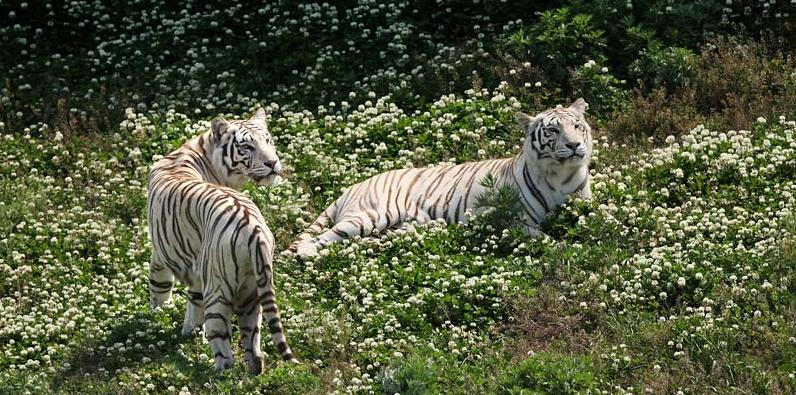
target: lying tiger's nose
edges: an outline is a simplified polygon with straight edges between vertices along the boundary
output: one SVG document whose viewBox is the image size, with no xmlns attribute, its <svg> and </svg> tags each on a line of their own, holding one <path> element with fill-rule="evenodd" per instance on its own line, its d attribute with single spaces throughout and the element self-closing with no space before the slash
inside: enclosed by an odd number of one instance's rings
<svg viewBox="0 0 796 395">
<path fill-rule="evenodd" d="M 581 143 L 577 142 L 573 142 L 569 143 L 566 143 L 565 146 L 573 151 L 573 152 L 577 150 Z"/>
<path fill-rule="evenodd" d="M 265 166 L 272 168 L 274 168 L 275 167 L 277 162 L 278 161 L 274 160 L 269 161 L 267 160 L 263 162 Z"/>
</svg>

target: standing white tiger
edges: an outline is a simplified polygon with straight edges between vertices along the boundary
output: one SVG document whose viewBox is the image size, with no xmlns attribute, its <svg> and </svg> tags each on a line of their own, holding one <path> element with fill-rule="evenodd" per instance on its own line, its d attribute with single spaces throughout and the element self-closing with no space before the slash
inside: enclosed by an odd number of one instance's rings
<svg viewBox="0 0 796 395">
<path fill-rule="evenodd" d="M 591 198 L 588 166 L 592 151 L 591 129 L 583 117 L 588 104 L 581 97 L 568 107 L 547 110 L 532 118 L 522 113 L 517 113 L 516 117 L 526 136 L 522 150 L 516 157 L 481 161 L 456 165 L 395 170 L 379 174 L 351 187 L 319 216 L 288 250 L 304 257 L 316 255 L 319 248 L 355 235 L 367 236 L 374 232 L 397 227 L 406 222 L 415 221 L 421 223 L 440 218 L 450 223 L 465 222 L 465 210 L 473 209 L 478 196 L 486 190 L 480 182 L 488 173 L 496 176 L 499 186 L 508 185 L 518 190 L 523 204 L 526 232 L 534 236 L 539 234 L 538 227 L 548 212 L 566 201 L 568 195 L 579 191 L 582 197 Z M 333 226 L 324 231 L 330 221 Z"/>
<path fill-rule="evenodd" d="M 260 348 L 260 328 L 264 311 L 273 342 L 285 361 L 297 362 L 286 341 L 275 299 L 272 268 L 273 236 L 255 204 L 237 190 L 249 179 L 261 185 L 270 185 L 277 179 L 281 166 L 265 121 L 265 113 L 260 109 L 251 119 L 228 121 L 217 119 L 212 122 L 211 130 L 192 139 L 154 165 L 149 175 L 148 204 L 149 232 L 153 247 L 150 269 L 150 303 L 153 309 L 170 299 L 175 277 L 188 286 L 188 302 L 182 333 L 189 334 L 204 323 L 205 333 L 212 350 L 217 371 L 232 367 L 233 357 L 230 343 L 233 311 L 238 315 L 242 346 L 251 372 L 259 375 L 263 368 L 263 354 Z"/>
</svg>

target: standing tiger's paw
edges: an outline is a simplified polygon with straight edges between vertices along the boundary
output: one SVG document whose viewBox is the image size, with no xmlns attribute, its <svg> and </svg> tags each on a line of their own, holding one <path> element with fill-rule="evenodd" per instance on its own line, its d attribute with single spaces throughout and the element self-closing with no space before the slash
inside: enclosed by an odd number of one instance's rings
<svg viewBox="0 0 796 395">
<path fill-rule="evenodd" d="M 218 376 L 225 370 L 232 368 L 233 364 L 233 359 L 230 357 L 225 357 L 220 354 L 214 358 L 215 362 L 215 372 Z"/>
<path fill-rule="evenodd" d="M 186 316 L 180 333 L 184 336 L 192 336 L 196 334 L 202 325 L 201 321 L 197 322 L 193 322 L 193 320 L 189 320 Z"/>
<path fill-rule="evenodd" d="M 151 310 L 156 310 L 157 308 L 162 307 L 168 302 L 171 301 L 172 296 L 172 292 L 170 291 L 162 293 L 150 292 L 149 302 Z"/>
<path fill-rule="evenodd" d="M 256 356 L 258 355 L 254 355 L 250 357 L 247 356 L 246 360 L 249 367 L 249 372 L 254 375 L 259 375 L 263 372 L 264 368 L 264 358 L 262 355 Z"/>
<path fill-rule="evenodd" d="M 297 248 L 296 253 L 297 256 L 302 259 L 306 259 L 315 257 L 319 256 L 317 244 L 312 241 L 313 240 L 309 240 L 300 243 Z"/>
</svg>

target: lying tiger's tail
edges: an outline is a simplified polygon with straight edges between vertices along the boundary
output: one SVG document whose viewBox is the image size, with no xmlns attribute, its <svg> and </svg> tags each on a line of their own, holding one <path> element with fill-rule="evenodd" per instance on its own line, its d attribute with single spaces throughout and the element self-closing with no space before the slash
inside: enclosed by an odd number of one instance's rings
<svg viewBox="0 0 796 395">
<path fill-rule="evenodd" d="M 303 242 L 311 239 L 322 232 L 333 219 L 335 215 L 336 209 L 338 204 L 335 202 L 324 210 L 316 220 L 300 234 L 287 250 L 290 253 L 296 253 L 299 244 Z"/>
<path fill-rule="evenodd" d="M 287 342 L 276 302 L 274 285 L 273 284 L 273 273 L 272 264 L 273 238 L 258 228 L 250 237 L 249 243 L 251 254 L 251 259 L 256 275 L 257 291 L 268 328 L 275 346 L 284 360 L 294 363 L 298 363 L 298 361 L 294 356 Z"/>
</svg>

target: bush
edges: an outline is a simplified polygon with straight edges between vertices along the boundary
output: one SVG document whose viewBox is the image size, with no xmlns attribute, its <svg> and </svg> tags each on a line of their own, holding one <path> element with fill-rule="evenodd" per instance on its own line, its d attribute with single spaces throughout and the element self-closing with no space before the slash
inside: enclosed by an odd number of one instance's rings
<svg viewBox="0 0 796 395">
<path fill-rule="evenodd" d="M 654 87 L 663 87 L 670 91 L 680 89 L 693 80 L 696 72 L 698 58 L 690 49 L 679 47 L 663 47 L 658 44 L 642 50 L 640 58 L 633 62 L 630 68 L 630 75 L 635 78 L 637 83 L 640 87 L 650 89 Z"/>
<path fill-rule="evenodd" d="M 717 38 L 697 55 L 692 76 L 683 80 L 684 84 L 672 85 L 673 89 L 657 88 L 647 94 L 642 90 L 635 91 L 628 104 L 615 113 L 615 117 L 602 126 L 618 138 L 641 138 L 653 136 L 661 139 L 669 135 L 683 134 L 699 124 L 703 124 L 722 129 L 749 129 L 759 116 L 776 120 L 781 114 L 789 118 L 796 114 L 796 75 L 793 71 L 796 66 L 791 57 L 774 50 L 767 42 L 739 41 L 735 39 Z M 662 81 L 675 81 L 669 77 L 677 74 L 677 70 L 687 70 L 688 56 L 684 50 L 670 49 L 662 58 L 657 55 L 649 55 L 650 59 L 638 61 L 637 66 L 650 64 L 646 72 L 658 73 Z M 658 68 L 647 62 L 653 59 L 661 60 Z M 680 57 L 683 62 L 673 60 Z"/>
<path fill-rule="evenodd" d="M 543 12 L 537 22 L 530 27 L 521 29 L 510 36 L 507 42 L 507 47 L 517 58 L 526 59 L 544 71 L 550 80 L 559 84 L 565 84 L 570 77 L 571 70 L 591 59 L 602 59 L 602 53 L 606 46 L 602 31 L 595 28 L 590 14 L 573 14 L 568 7 L 557 9 Z"/>
</svg>

